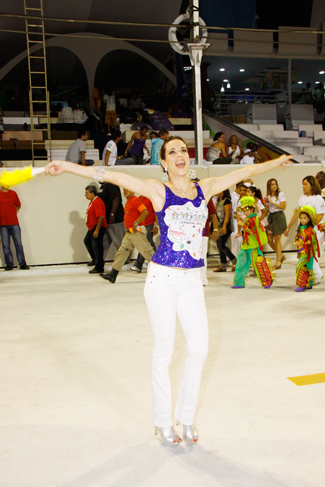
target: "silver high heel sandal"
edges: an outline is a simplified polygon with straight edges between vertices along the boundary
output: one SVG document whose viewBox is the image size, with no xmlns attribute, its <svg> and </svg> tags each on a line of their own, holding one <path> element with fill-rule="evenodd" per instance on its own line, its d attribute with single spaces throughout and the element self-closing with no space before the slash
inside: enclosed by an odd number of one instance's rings
<svg viewBox="0 0 325 487">
<path fill-rule="evenodd" d="M 198 440 L 198 433 L 194 425 L 184 425 L 183 423 L 183 439 L 189 443 L 193 445 L 197 444 Z M 182 424 L 178 421 L 177 420 L 176 425 Z"/>
<path fill-rule="evenodd" d="M 154 434 L 157 435 L 159 431 L 161 441 L 164 446 L 171 447 L 175 447 L 179 445 L 181 443 L 182 439 L 176 434 L 174 429 L 173 426 L 160 428 L 155 426 Z"/>
</svg>

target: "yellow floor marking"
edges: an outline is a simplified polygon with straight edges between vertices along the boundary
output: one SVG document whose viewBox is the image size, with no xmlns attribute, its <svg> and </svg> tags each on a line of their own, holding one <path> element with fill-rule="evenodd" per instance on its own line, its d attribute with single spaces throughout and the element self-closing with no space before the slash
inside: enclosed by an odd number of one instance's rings
<svg viewBox="0 0 325 487">
<path fill-rule="evenodd" d="M 308 375 L 302 376 L 292 377 L 288 377 L 288 379 L 298 386 L 308 385 L 321 383 L 325 383 L 325 373 L 319 373 L 317 374 Z"/>
</svg>

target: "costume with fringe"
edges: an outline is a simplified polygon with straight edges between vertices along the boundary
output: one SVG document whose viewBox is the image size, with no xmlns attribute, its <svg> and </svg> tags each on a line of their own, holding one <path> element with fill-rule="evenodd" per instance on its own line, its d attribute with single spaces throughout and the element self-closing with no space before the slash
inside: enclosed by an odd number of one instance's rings
<svg viewBox="0 0 325 487">
<path fill-rule="evenodd" d="M 300 225 L 295 240 L 300 244 L 297 249 L 298 262 L 296 268 L 296 284 L 301 288 L 312 288 L 314 281 L 314 274 L 313 270 L 314 258 L 317 263 L 317 259 L 320 255 L 320 251 L 318 241 L 315 230 L 310 226 L 304 225 Z"/>
<path fill-rule="evenodd" d="M 245 278 L 252 264 L 258 278 L 263 287 L 270 287 L 273 281 L 273 276 L 268 263 L 262 251 L 263 245 L 267 244 L 267 236 L 263 226 L 259 220 L 256 213 L 252 213 L 245 219 L 243 240 L 237 261 L 234 279 L 234 287 L 245 287 Z"/>
</svg>

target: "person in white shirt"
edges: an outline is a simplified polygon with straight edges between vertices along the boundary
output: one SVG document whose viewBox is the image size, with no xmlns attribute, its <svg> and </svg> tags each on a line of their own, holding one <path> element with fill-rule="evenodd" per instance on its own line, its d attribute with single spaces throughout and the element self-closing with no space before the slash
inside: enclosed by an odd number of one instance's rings
<svg viewBox="0 0 325 487">
<path fill-rule="evenodd" d="M 272 178 L 267 181 L 267 194 L 265 200 L 265 202 L 269 209 L 267 233 L 269 246 L 276 252 L 276 262 L 273 269 L 280 269 L 282 263 L 286 257 L 282 254 L 281 237 L 285 231 L 287 226 L 286 219 L 284 212 L 286 208 L 286 197 L 284 193 L 280 191 L 277 180 Z"/>
<path fill-rule="evenodd" d="M 232 164 L 238 164 L 240 161 L 241 156 L 242 158 L 242 150 L 239 144 L 239 141 L 237 135 L 233 135 L 229 137 L 229 138 L 226 150 L 227 154 L 227 156 L 232 158 Z"/>
<path fill-rule="evenodd" d="M 108 131 L 110 132 L 110 128 L 112 124 L 114 129 L 117 129 L 117 122 L 116 107 L 116 103 L 115 96 L 110 87 L 106 91 L 105 95 L 103 97 L 103 102 L 105 103 L 106 107 L 105 120 L 105 124 L 107 124 Z"/>
<path fill-rule="evenodd" d="M 87 131 L 83 129 L 79 129 L 77 136 L 77 140 L 72 143 L 68 150 L 66 157 L 66 161 L 72 162 L 76 164 L 80 164 L 86 166 L 92 166 L 94 163 L 94 161 L 89 159 L 85 159 L 86 149 L 86 142 L 88 139 L 89 135 Z"/>
<path fill-rule="evenodd" d="M 258 149 L 257 145 L 251 142 L 248 142 L 246 148 L 243 152 L 244 156 L 240 159 L 240 164 L 245 165 L 251 165 L 262 161 L 262 157 L 258 154 L 257 149 Z"/>
<path fill-rule="evenodd" d="M 102 162 L 104 166 L 111 166 L 115 165 L 117 158 L 118 154 L 117 143 L 122 139 L 121 132 L 117 130 L 112 132 L 112 139 L 108 141 L 104 148 L 102 156 Z"/>
<path fill-rule="evenodd" d="M 314 176 L 306 176 L 302 182 L 303 194 L 300 198 L 298 202 L 299 208 L 306 205 L 310 205 L 316 210 L 315 229 L 316 233 L 320 246 L 321 254 L 322 252 L 322 248 L 323 234 L 317 229 L 317 225 L 321 223 L 324 219 L 325 211 L 325 203 L 321 195 L 321 190 L 319 184 L 317 180 Z M 315 276 L 315 280 L 314 284 L 319 284 L 322 278 L 323 278 L 323 274 L 318 263 L 315 258 L 314 261 L 313 269 Z M 284 234 L 287 238 L 292 227 L 296 222 L 298 218 L 298 210 L 293 216 Z"/>
<path fill-rule="evenodd" d="M 112 130 L 112 139 L 107 142 L 104 148 L 102 155 L 102 162 L 103 166 L 124 165 L 133 165 L 133 158 L 125 158 L 122 156 L 118 157 L 118 149 L 117 144 L 121 141 L 122 137 L 121 131 L 117 130 Z"/>
</svg>

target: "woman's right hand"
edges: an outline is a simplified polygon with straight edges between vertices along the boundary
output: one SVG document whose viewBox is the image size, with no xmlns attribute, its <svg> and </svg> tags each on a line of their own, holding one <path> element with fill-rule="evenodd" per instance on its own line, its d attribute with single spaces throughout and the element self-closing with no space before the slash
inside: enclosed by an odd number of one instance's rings
<svg viewBox="0 0 325 487">
<path fill-rule="evenodd" d="M 288 237 L 288 236 L 290 232 L 290 228 L 288 226 L 284 232 L 284 236 L 287 237 Z"/>
<path fill-rule="evenodd" d="M 67 164 L 70 164 L 65 161 L 52 161 L 46 165 L 45 168 L 45 174 L 49 174 L 53 176 L 59 175 L 66 171 L 67 171 Z"/>
</svg>

